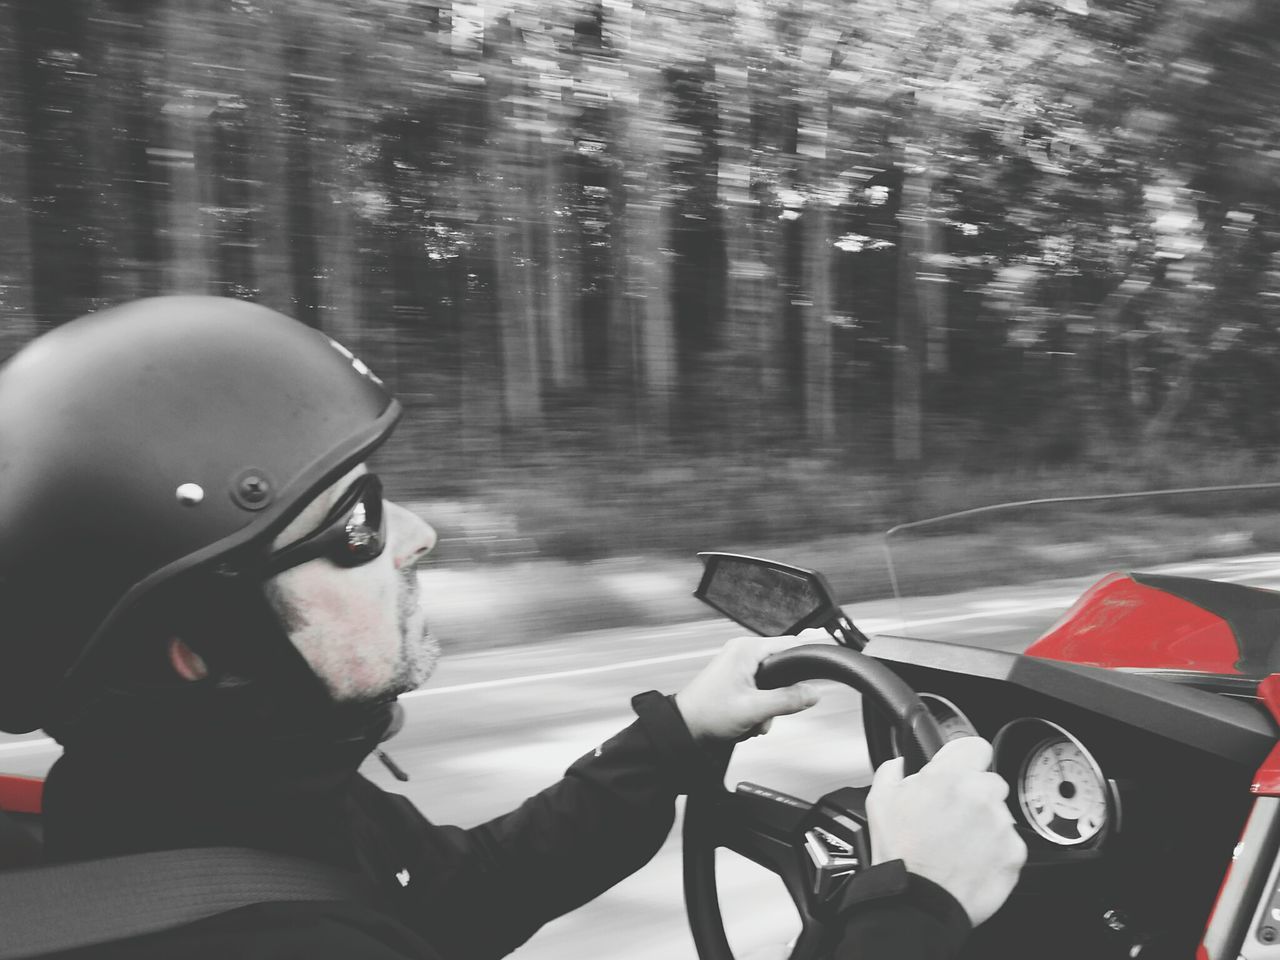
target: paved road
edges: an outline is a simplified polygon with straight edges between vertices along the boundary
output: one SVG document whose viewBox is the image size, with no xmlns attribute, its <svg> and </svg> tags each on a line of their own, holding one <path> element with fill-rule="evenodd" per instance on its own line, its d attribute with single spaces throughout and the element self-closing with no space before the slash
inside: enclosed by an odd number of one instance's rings
<svg viewBox="0 0 1280 960">
<path fill-rule="evenodd" d="M 500 813 L 554 779 L 566 765 L 629 721 L 628 697 L 645 689 L 677 690 L 737 628 L 717 621 L 663 627 L 582 633 L 557 643 L 447 657 L 429 687 L 405 698 L 407 725 L 390 747 L 395 760 L 413 775 L 408 785 L 396 782 L 374 761 L 365 772 L 383 786 L 406 793 L 434 820 L 470 824 Z M 549 925 L 515 955 L 520 960 L 569 960 L 585 958 L 692 960 L 694 954 L 682 911 L 678 828 L 653 862 L 637 874 L 577 913 Z M 980 590 L 944 597 L 865 603 L 848 609 L 866 632 L 901 632 L 1016 650 L 1054 621 L 1079 593 L 1085 581 L 1064 581 L 1027 587 Z M 799 717 L 780 720 L 770 734 L 739 747 L 728 780 L 754 780 L 812 799 L 840 784 L 866 782 L 869 776 L 857 696 L 832 686 L 819 706 Z M 770 956 L 772 946 L 784 942 L 797 921 L 777 880 L 745 863 L 722 879 L 721 897 L 729 915 L 729 931 L 741 958 Z M 1280 587 L 1280 555 L 1168 568 L 1181 573 Z M 8 772 L 40 774 L 53 759 L 53 746 L 40 737 L 0 741 L 0 767 Z"/>
</svg>

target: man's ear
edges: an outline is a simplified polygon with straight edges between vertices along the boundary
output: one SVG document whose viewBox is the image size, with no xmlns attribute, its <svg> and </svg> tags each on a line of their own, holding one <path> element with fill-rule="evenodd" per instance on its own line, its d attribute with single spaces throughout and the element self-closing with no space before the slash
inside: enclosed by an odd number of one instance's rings
<svg viewBox="0 0 1280 960">
<path fill-rule="evenodd" d="M 208 676 L 209 671 L 205 661 L 180 638 L 174 637 L 168 641 L 167 651 L 169 662 L 175 672 L 183 679 L 189 681 L 195 681 L 204 679 Z"/>
</svg>

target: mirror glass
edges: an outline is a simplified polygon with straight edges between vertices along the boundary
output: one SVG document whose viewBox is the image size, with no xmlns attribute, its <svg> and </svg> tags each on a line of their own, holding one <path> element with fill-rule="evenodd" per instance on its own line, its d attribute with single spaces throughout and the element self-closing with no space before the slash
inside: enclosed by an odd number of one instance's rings
<svg viewBox="0 0 1280 960">
<path fill-rule="evenodd" d="M 706 574 L 696 595 L 738 623 L 761 635 L 774 636 L 790 634 L 802 627 L 819 625 L 828 618 L 821 615 L 831 611 L 831 604 L 814 576 L 804 571 L 784 569 L 764 561 L 747 558 L 717 556 L 709 559 Z"/>
</svg>

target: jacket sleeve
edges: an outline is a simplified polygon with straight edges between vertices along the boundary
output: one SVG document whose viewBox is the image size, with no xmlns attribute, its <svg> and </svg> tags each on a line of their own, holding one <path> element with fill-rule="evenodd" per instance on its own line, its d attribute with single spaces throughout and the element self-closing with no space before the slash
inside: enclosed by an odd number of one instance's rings
<svg viewBox="0 0 1280 960">
<path fill-rule="evenodd" d="M 412 880 L 401 893 L 399 916 L 431 941 L 445 955 L 483 959 L 503 956 L 527 940 L 541 925 L 593 899 L 649 861 L 663 843 L 673 823 L 675 796 L 724 771 L 730 750 L 706 752 L 693 741 L 672 699 L 653 692 L 633 698 L 637 720 L 572 764 L 560 781 L 528 799 L 512 812 L 470 829 L 434 826 L 419 816 L 411 863 L 404 866 Z"/>
<path fill-rule="evenodd" d="M 877 864 L 851 880 L 842 893 L 838 915 L 844 927 L 843 936 L 834 954 L 834 960 L 951 960 L 958 955 L 971 930 L 970 921 L 962 906 L 944 889 L 931 881 L 907 872 L 901 860 Z"/>
</svg>

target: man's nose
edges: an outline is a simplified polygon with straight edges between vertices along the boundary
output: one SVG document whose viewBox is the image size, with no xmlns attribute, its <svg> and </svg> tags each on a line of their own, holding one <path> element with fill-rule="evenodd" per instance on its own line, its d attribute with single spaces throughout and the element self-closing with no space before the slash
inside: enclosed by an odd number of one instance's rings
<svg viewBox="0 0 1280 960">
<path fill-rule="evenodd" d="M 433 527 L 415 513 L 396 503 L 387 501 L 384 508 L 388 511 L 388 530 L 390 534 L 390 546 L 393 551 L 395 565 L 397 569 L 412 563 L 419 557 L 429 552 L 437 543 L 437 534 Z"/>
</svg>

